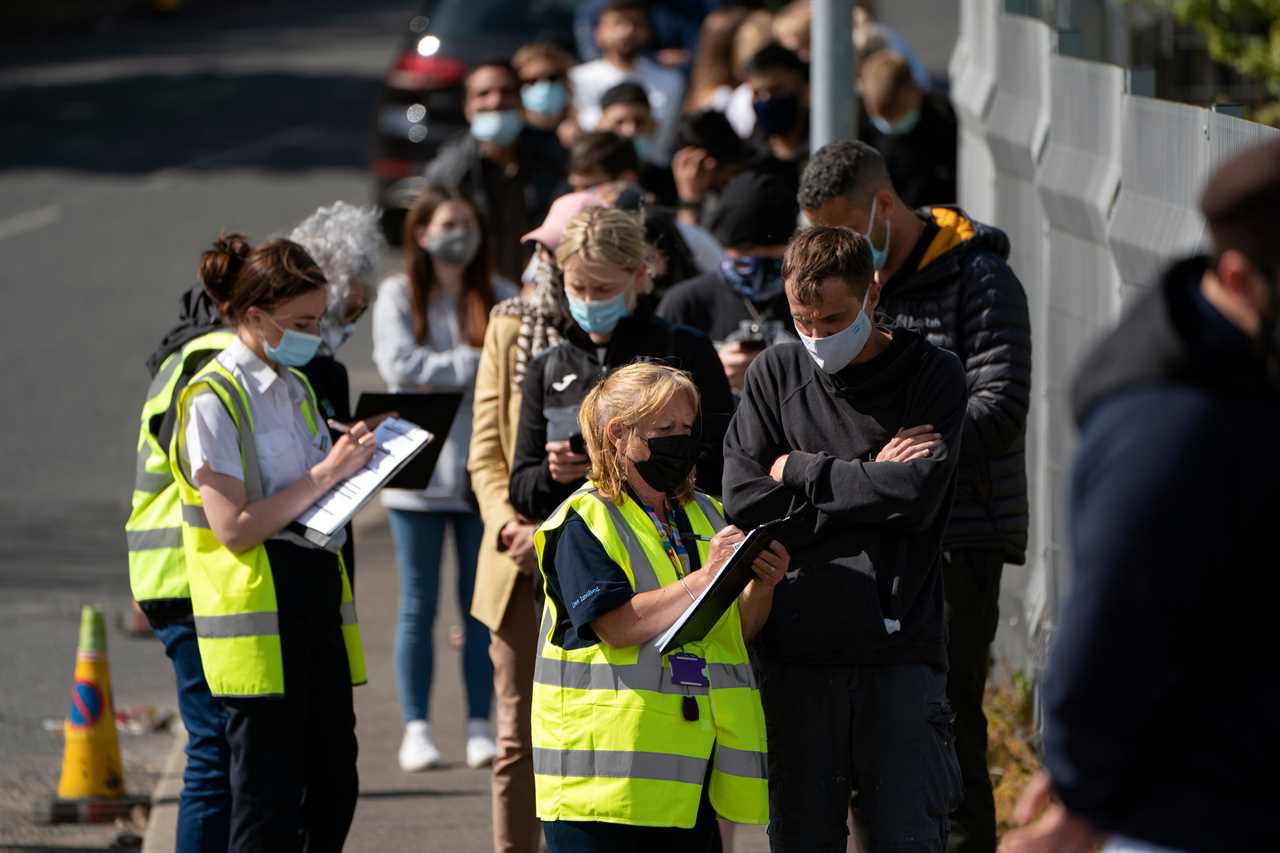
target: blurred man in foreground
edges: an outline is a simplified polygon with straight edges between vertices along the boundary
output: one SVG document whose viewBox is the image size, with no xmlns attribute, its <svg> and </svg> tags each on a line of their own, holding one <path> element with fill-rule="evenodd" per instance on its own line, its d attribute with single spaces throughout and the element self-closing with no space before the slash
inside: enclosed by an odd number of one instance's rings
<svg viewBox="0 0 1280 853">
<path fill-rule="evenodd" d="M 1280 850 L 1280 826 L 1275 819 L 1275 759 L 1280 752 L 1275 716 L 1280 703 L 1280 668 L 1275 655 L 1274 596 L 1266 594 L 1280 508 L 1280 460 L 1264 446 L 1280 431 L 1280 242 L 1275 239 L 1274 214 L 1280 203 L 1280 140 L 1249 149 L 1218 169 L 1200 201 L 1213 239 L 1214 254 L 1176 262 L 1085 361 L 1072 393 L 1081 436 L 1072 476 L 1071 543 L 1074 560 L 1073 588 L 1062 614 L 1044 685 L 1046 775 L 1032 783 L 1018 809 L 1024 822 L 1052 797 L 1054 802 L 1035 823 L 1008 836 L 1002 848 L 1013 853 L 1090 850 L 1108 835 L 1104 851 Z"/>
</svg>

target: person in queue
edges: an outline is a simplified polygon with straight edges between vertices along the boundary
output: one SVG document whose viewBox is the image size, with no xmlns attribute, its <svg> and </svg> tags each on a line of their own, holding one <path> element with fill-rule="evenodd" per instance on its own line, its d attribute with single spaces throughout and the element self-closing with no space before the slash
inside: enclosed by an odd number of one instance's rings
<svg viewBox="0 0 1280 853">
<path fill-rule="evenodd" d="M 326 281 L 312 258 L 292 240 L 272 240 L 253 249 L 237 234 L 217 241 L 201 258 L 201 279 L 236 338 L 193 377 L 179 399 L 172 468 L 182 502 L 182 537 L 201 661 L 211 694 L 223 700 L 230 753 L 231 809 L 229 851 L 341 850 L 354 813 L 358 788 L 352 686 L 367 679 L 351 590 L 340 555 L 342 532 L 324 549 L 286 528 L 329 489 L 367 464 L 374 452 L 376 420 L 357 422 L 335 443 L 325 429 L 310 385 L 299 371 L 321 347 L 320 325 L 327 303 Z"/>
<path fill-rule="evenodd" d="M 492 274 L 485 243 L 487 236 L 476 207 L 462 195 L 430 187 L 416 200 L 404 224 L 405 270 L 383 281 L 374 310 L 374 362 L 390 391 L 413 391 L 432 384 L 463 388 L 464 399 L 444 441 L 433 475 L 424 491 L 384 488 L 381 499 L 390 510 L 390 525 L 397 552 L 401 580 L 396 647 L 396 664 L 405 730 L 397 760 L 404 771 L 413 772 L 440 766 L 442 758 L 429 722 L 434 655 L 432 636 L 438 601 L 445 528 L 451 528 L 457 561 L 457 602 L 464 613 L 471 602 L 483 528 L 476 510 L 465 468 L 471 425 L 471 392 L 490 310 L 498 300 L 516 296 L 516 286 Z M 489 633 L 479 621 L 465 618 L 461 659 L 467 709 L 466 761 L 472 767 L 486 766 L 496 753 L 489 726 L 493 674 L 488 655 Z"/>
<path fill-rule="evenodd" d="M 651 264 L 656 290 L 664 291 L 671 286 L 704 271 L 718 268 L 723 256 L 722 249 L 712 236 L 700 226 L 679 221 L 674 210 L 662 203 L 661 190 L 645 184 L 643 175 L 649 171 L 639 160 L 630 140 L 609 131 L 595 131 L 582 135 L 570 152 L 569 183 L 577 191 L 589 190 L 621 197 L 625 203 L 614 205 L 628 209 L 644 209 L 646 240 L 655 252 Z M 606 184 L 626 185 L 619 190 L 601 189 Z M 633 185 L 643 192 L 629 192 Z"/>
<path fill-rule="evenodd" d="M 668 359 L 692 374 L 704 401 L 699 458 L 699 483 L 708 492 L 718 491 L 722 466 L 721 441 L 733 403 L 730 390 L 712 343 L 703 333 L 670 324 L 655 316 L 643 296 L 650 288 L 644 228 L 636 214 L 608 208 L 588 208 L 568 221 L 555 255 L 563 274 L 567 309 L 574 322 L 566 330 L 565 341 L 535 358 L 526 372 L 510 487 L 511 503 L 516 510 L 531 519 L 544 519 L 582 483 L 589 464 L 577 422 L 578 408 L 589 390 L 608 372 L 639 358 Z"/>
<path fill-rule="evenodd" d="M 1032 391 L 1032 339 L 1028 297 L 1019 279 L 1007 262 L 1011 246 L 1008 235 L 953 206 L 934 204 L 914 211 L 900 199 L 880 152 L 860 141 L 844 140 L 825 145 L 813 156 L 802 178 L 798 202 L 810 222 L 853 229 L 867 237 L 880 286 L 879 313 L 898 326 L 922 334 L 934 345 L 957 353 L 965 368 L 967 397 L 956 495 L 942 544 L 947 636 L 947 697 L 956 715 L 956 748 L 965 782 L 964 802 L 952 817 L 952 847 L 964 853 L 989 853 L 996 844 L 996 811 L 987 760 L 987 722 L 982 704 L 998 622 L 1001 579 L 1004 563 L 1023 564 L 1028 543 L 1029 515 L 1026 457 L 1026 426 Z"/>
<path fill-rule="evenodd" d="M 464 113 L 471 131 L 443 145 L 425 170 L 425 184 L 464 193 L 471 198 L 489 229 L 488 247 L 493 270 L 509 281 L 517 281 L 530 256 L 521 245 L 521 235 L 541 222 L 565 180 L 566 154 L 555 134 L 526 124 L 521 107 L 520 77 L 506 60 L 488 60 L 473 66 L 464 81 Z"/>
<path fill-rule="evenodd" d="M 580 132 L 573 115 L 571 92 L 569 88 L 568 75 L 574 64 L 574 58 L 560 46 L 552 42 L 537 42 L 520 47 L 512 56 L 511 63 L 519 78 L 521 101 L 528 124 L 540 130 L 554 133 L 562 146 L 567 149 L 576 139 Z"/>
<path fill-rule="evenodd" d="M 350 337 L 372 301 L 371 278 L 384 243 L 378 223 L 378 210 L 372 207 L 359 207 L 340 200 L 332 205 L 320 208 L 294 228 L 288 237 L 303 247 L 320 268 L 326 279 L 328 291 L 326 311 L 321 321 L 321 335 L 324 342 L 317 354 L 301 369 L 315 391 L 320 412 L 324 420 L 345 424 L 351 420 L 350 384 L 347 368 L 337 357 L 338 350 Z M 343 547 L 343 557 L 350 582 L 355 585 L 354 524 L 346 525 L 347 542 Z M 330 426 L 331 437 L 335 442 L 342 432 Z"/>
<path fill-rule="evenodd" d="M 847 228 L 815 226 L 794 235 L 783 258 L 783 277 L 799 342 L 773 344 L 749 366 L 745 388 L 725 441 L 725 507 L 736 523 L 758 525 L 787 515 L 795 570 L 777 590 L 771 614 L 755 645 L 769 736 L 770 847 L 778 853 L 844 853 L 851 791 L 857 790 L 860 825 L 865 825 L 872 853 L 908 849 L 940 853 L 946 848 L 950 815 L 963 793 L 946 696 L 947 662 L 941 544 L 955 490 L 965 412 L 965 376 L 959 358 L 912 331 L 872 323 L 880 293 L 868 240 Z"/>
<path fill-rule="evenodd" d="M 957 120 L 946 93 L 927 90 L 917 82 L 906 59 L 893 50 L 879 50 L 858 65 L 858 75 L 861 103 L 867 121 L 860 124 L 860 139 L 878 150 L 884 158 L 890 178 L 900 198 L 911 208 L 948 203 L 957 199 Z"/>
<path fill-rule="evenodd" d="M 659 849 L 680 853 L 716 849 L 716 816 L 739 823 L 763 823 L 768 819 L 763 711 L 746 647 L 769 615 L 774 588 L 790 568 L 787 550 L 776 540 L 754 560 L 755 577 L 707 636 L 664 658 L 652 644 L 708 585 L 742 539 L 742 531 L 725 523 L 719 502 L 694 487 L 694 466 L 698 454 L 699 392 L 689 374 L 657 363 L 635 363 L 615 371 L 587 394 L 577 418 L 590 458 L 590 478 L 539 528 L 535 540 L 546 598 L 535 675 L 532 722 L 538 808 L 550 853 L 604 853 Z"/>
<path fill-rule="evenodd" d="M 135 604 L 172 663 L 176 679 L 178 712 L 187 735 L 186 756 L 175 831 L 175 850 L 180 853 L 227 850 L 231 810 L 230 751 L 226 733 L 226 713 L 221 700 L 211 694 L 200 659 L 181 533 L 181 502 L 170 459 L 171 441 L 177 418 L 177 400 L 193 376 L 235 339 L 235 333 L 224 326 L 216 301 L 200 282 L 182 294 L 177 323 L 165 334 L 146 364 L 151 381 L 141 412 L 130 512 L 125 528 L 131 591 Z M 229 247 L 241 255 L 249 253 L 249 244 L 236 234 L 227 238 Z"/>
<path fill-rule="evenodd" d="M 669 156 L 671 139 L 679 116 L 685 80 L 681 73 L 656 63 L 641 53 L 653 41 L 649 4 L 643 0 L 606 0 L 594 29 L 595 41 L 601 51 L 601 58 L 577 65 L 570 73 L 579 124 L 583 130 L 594 130 L 601 119 L 603 95 L 618 83 L 631 80 L 643 86 L 656 124 L 654 158 Z"/>
<path fill-rule="evenodd" d="M 1275 712 L 1280 696 L 1275 650 L 1274 583 L 1268 580 L 1280 507 L 1280 463 L 1268 452 L 1257 453 L 1248 439 L 1274 435 L 1280 423 L 1280 247 L 1275 237 L 1274 212 L 1280 203 L 1280 142 L 1273 139 L 1244 147 L 1215 168 L 1198 200 L 1211 240 L 1210 252 L 1176 258 L 1133 300 L 1121 321 L 1097 341 L 1079 365 L 1069 396 L 1080 434 L 1070 477 L 1071 591 L 1061 610 L 1041 689 L 1045 724 L 1044 769 L 1024 790 L 1013 819 L 1031 824 L 1005 834 L 1000 849 L 1009 853 L 1171 853 L 1175 851 L 1259 851 L 1280 849 L 1280 826 L 1274 818 L 1274 758 L 1280 751 Z"/>
<path fill-rule="evenodd" d="M 778 44 L 769 44 L 750 58 L 745 69 L 745 81 L 752 94 L 752 105 L 755 115 L 755 139 L 777 160 L 791 167 L 797 179 L 809 155 L 809 68 L 794 52 Z"/>
<path fill-rule="evenodd" d="M 780 340 L 795 340 L 782 278 L 782 257 L 798 216 L 798 206 L 791 185 L 773 174 L 745 171 L 730 181 L 712 218 L 713 236 L 725 246 L 725 258 L 718 269 L 681 283 L 666 293 L 656 312 L 670 322 L 695 328 L 709 335 L 716 345 L 731 388 L 740 393 L 748 366 L 768 345 Z"/>
<path fill-rule="evenodd" d="M 575 193 L 557 198 L 542 225 L 528 237 L 536 242 L 534 256 L 526 273 L 527 294 L 497 303 L 491 312 L 476 373 L 472 431 L 467 467 L 485 525 L 470 613 L 491 630 L 490 654 L 494 675 L 496 746 L 492 777 L 492 821 L 495 853 L 539 853 L 541 832 L 535 808 L 530 718 L 534 660 L 537 653 L 536 557 L 532 543 L 537 524 L 517 512 L 509 500 L 509 480 L 515 449 L 523 379 L 530 360 L 559 342 L 570 319 L 564 306 L 562 277 L 554 256 L 566 222 L 584 208 L 605 203 L 592 193 Z"/>
</svg>

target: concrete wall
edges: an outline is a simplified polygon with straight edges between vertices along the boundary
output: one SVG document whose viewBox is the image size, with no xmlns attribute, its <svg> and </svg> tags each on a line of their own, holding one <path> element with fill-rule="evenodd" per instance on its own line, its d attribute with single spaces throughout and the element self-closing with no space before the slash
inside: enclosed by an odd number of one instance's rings
<svg viewBox="0 0 1280 853">
<path fill-rule="evenodd" d="M 1127 300 L 1151 284 L 1170 259 L 1203 246 L 1206 232 L 1195 203 L 1204 180 L 1216 165 L 1241 147 L 1276 134 L 1276 130 L 1190 106 L 1132 95 L 1125 70 L 1115 66 L 1057 55 L 1057 33 L 1040 20 L 1004 13 L 1001 0 L 959 0 L 959 36 L 949 64 L 953 100 L 960 122 L 960 202 L 976 217 L 1006 230 L 1012 242 L 1011 265 L 1028 292 L 1033 330 L 1033 403 L 1027 441 L 1032 510 L 1031 543 L 1027 566 L 1006 568 L 998 653 L 1016 668 L 1038 670 L 1071 577 L 1066 494 L 1076 437 L 1066 396 L 1077 365 L 1093 339 L 1116 322 Z"/>
</svg>

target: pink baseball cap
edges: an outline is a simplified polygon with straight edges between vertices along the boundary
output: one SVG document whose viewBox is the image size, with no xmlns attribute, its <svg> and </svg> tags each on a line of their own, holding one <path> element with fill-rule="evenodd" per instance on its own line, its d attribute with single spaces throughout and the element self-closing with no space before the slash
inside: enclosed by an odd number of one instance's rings
<svg viewBox="0 0 1280 853">
<path fill-rule="evenodd" d="M 521 243 L 535 241 L 553 251 L 558 247 L 567 223 L 582 210 L 592 207 L 604 207 L 608 206 L 605 200 L 592 191 L 578 191 L 561 196 L 552 203 L 542 224 L 522 237 Z"/>
</svg>

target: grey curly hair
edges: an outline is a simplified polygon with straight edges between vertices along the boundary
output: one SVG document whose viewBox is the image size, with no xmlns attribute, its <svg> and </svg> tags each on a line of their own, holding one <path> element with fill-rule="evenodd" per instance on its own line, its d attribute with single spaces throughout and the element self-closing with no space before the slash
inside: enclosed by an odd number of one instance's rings
<svg viewBox="0 0 1280 853">
<path fill-rule="evenodd" d="M 303 246 L 322 270 L 328 282 L 327 319 L 340 324 L 353 286 L 362 286 L 368 291 L 371 287 L 370 282 L 383 241 L 379 225 L 379 213 L 376 207 L 359 207 L 343 201 L 336 201 L 332 205 L 319 208 L 296 227 L 288 237 Z"/>
</svg>

